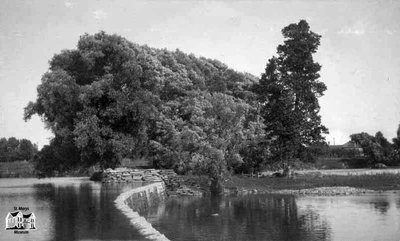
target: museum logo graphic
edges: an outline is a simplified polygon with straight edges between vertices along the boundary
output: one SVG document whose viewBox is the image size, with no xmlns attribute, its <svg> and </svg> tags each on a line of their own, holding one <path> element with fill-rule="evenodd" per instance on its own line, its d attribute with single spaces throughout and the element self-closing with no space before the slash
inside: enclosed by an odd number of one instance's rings
<svg viewBox="0 0 400 241">
<path fill-rule="evenodd" d="M 6 223 L 6 230 L 14 230 L 14 233 L 28 233 L 28 230 L 33 230 L 37 229 L 36 226 L 36 217 L 34 213 L 33 212 L 25 214 L 24 214 L 20 211 L 16 211 L 17 209 L 26 211 L 30 209 L 28 208 L 18 208 L 14 207 L 15 212 L 9 212 L 6 217 L 5 219 Z"/>
</svg>

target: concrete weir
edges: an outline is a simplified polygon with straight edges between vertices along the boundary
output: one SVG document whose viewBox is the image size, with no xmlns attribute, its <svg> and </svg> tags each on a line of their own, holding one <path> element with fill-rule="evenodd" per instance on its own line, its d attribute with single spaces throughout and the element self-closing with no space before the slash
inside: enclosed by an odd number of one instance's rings
<svg viewBox="0 0 400 241">
<path fill-rule="evenodd" d="M 158 240 L 163 241 L 170 240 L 154 228 L 152 226 L 144 217 L 140 216 L 138 212 L 139 206 L 150 206 L 153 199 L 157 199 L 164 198 L 165 190 L 163 182 L 156 182 L 158 183 L 153 183 L 140 187 L 127 191 L 119 195 L 115 201 L 116 207 L 120 210 L 129 218 L 132 225 L 146 238 L 152 240 Z"/>
</svg>

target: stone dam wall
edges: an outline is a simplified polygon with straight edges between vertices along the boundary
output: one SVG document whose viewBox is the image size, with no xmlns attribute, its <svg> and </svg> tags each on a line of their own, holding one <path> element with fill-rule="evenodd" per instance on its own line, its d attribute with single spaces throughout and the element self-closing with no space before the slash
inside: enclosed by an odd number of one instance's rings
<svg viewBox="0 0 400 241">
<path fill-rule="evenodd" d="M 101 181 L 106 183 L 111 182 L 133 182 L 137 181 L 156 182 L 160 182 L 173 177 L 177 175 L 173 170 L 169 169 L 160 170 L 152 169 L 138 169 L 124 168 L 120 168 L 112 169 L 110 168 L 105 170 L 101 175 Z"/>
<path fill-rule="evenodd" d="M 199 190 L 194 190 L 192 185 L 184 183 L 180 176 L 170 169 L 159 170 L 151 169 L 141 169 L 117 168 L 115 169 L 107 169 L 101 173 L 98 174 L 100 179 L 103 183 L 118 182 L 144 182 L 145 185 L 120 194 L 115 201 L 115 206 L 130 219 L 130 223 L 147 239 L 152 240 L 168 240 L 165 236 L 152 227 L 152 226 L 144 217 L 140 216 L 142 212 L 164 200 L 168 195 L 197 196 L 202 196 L 203 193 Z"/>
<path fill-rule="evenodd" d="M 115 206 L 130 219 L 130 223 L 146 238 L 152 240 L 168 240 L 165 236 L 152 227 L 152 226 L 144 217 L 140 216 L 139 212 L 144 209 L 156 204 L 164 199 L 166 190 L 163 182 L 155 182 L 147 185 L 130 190 L 119 195 L 115 201 Z"/>
<path fill-rule="evenodd" d="M 104 183 L 109 183 L 140 182 L 163 182 L 167 191 L 169 196 L 171 195 L 186 196 L 202 196 L 204 191 L 205 190 L 200 190 L 199 186 L 196 182 L 192 182 L 183 180 L 182 176 L 177 175 L 172 169 L 140 169 L 122 168 L 110 169 L 110 168 L 96 174 L 94 174 L 98 176 L 94 177 L 92 175 L 92 180 L 98 181 L 102 181 Z"/>
</svg>

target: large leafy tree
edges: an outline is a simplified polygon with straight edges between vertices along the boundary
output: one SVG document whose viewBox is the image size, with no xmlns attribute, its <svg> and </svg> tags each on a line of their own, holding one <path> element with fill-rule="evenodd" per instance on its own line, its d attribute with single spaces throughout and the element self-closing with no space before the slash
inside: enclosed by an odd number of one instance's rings
<svg viewBox="0 0 400 241">
<path fill-rule="evenodd" d="M 263 133 L 262 128 L 256 128 L 260 125 L 257 121 L 253 121 L 246 117 L 253 108 L 249 104 L 242 100 L 223 93 L 211 93 L 204 91 L 200 92 L 192 92 L 185 98 L 181 104 L 182 118 L 180 121 L 171 121 L 171 119 L 164 118 L 157 123 L 159 127 L 158 131 L 164 134 L 158 136 L 151 141 L 152 151 L 152 155 L 158 165 L 163 166 L 175 161 L 177 165 L 177 170 L 181 173 L 191 172 L 193 173 L 207 175 L 212 178 L 215 186 L 221 185 L 223 175 L 234 171 L 240 166 L 248 164 L 245 159 L 246 155 L 242 152 L 247 148 L 250 142 Z"/>
<path fill-rule="evenodd" d="M 50 63 L 50 71 L 43 76 L 42 83 L 38 88 L 38 97 L 37 101 L 28 105 L 25 111 L 25 118 L 29 119 L 33 114 L 41 115 L 47 125 L 54 133 L 57 140 L 51 143 L 57 146 L 56 151 L 72 144 L 76 147 L 74 152 L 79 152 L 82 162 L 75 159 L 65 160 L 58 160 L 61 170 L 63 166 L 72 167 L 76 164 L 92 165 L 98 163 L 103 167 L 115 167 L 123 156 L 134 150 L 142 151 L 139 143 L 144 140 L 145 122 L 154 112 L 153 107 L 157 100 L 150 91 L 155 86 L 147 87 L 154 79 L 154 68 L 151 56 L 142 54 L 140 50 L 119 36 L 106 34 L 102 32 L 93 36 L 89 35 L 83 35 L 78 43 L 78 50 L 66 50 L 54 56 Z"/>
<path fill-rule="evenodd" d="M 268 62 L 266 69 L 259 82 L 254 89 L 258 96 L 261 104 L 260 113 L 264 120 L 265 125 L 266 137 L 270 142 L 271 150 L 275 160 L 287 161 L 293 158 L 299 157 L 306 147 L 324 140 L 322 134 L 328 132 L 327 128 L 321 124 L 320 108 L 318 100 L 327 88 L 325 84 L 319 80 L 319 72 L 322 66 L 314 61 L 313 55 L 317 50 L 320 43 L 321 36 L 311 31 L 309 25 L 304 19 L 298 23 L 289 25 L 282 30 L 283 37 L 285 38 L 284 43 L 278 46 L 277 51 L 277 57 L 272 57 Z"/>
<path fill-rule="evenodd" d="M 76 49 L 63 51 L 52 58 L 49 71 L 43 75 L 42 82 L 38 89 L 38 99 L 27 106 L 25 110 L 25 118 L 29 119 L 33 115 L 38 113 L 55 135 L 54 140 L 38 156 L 38 168 L 46 172 L 56 169 L 63 171 L 78 165 L 88 166 L 98 163 L 103 167 L 115 167 L 123 157 L 140 158 L 147 158 L 154 161 L 155 165 L 185 171 L 195 168 L 200 172 L 206 168 L 215 172 L 212 176 L 218 177 L 221 173 L 240 163 L 243 159 L 239 153 L 245 142 L 239 143 L 241 132 L 251 136 L 253 123 L 256 122 L 256 110 L 248 104 L 255 102 L 254 94 L 250 91 L 250 87 L 257 79 L 252 75 L 235 72 L 219 61 L 187 55 L 178 50 L 174 52 L 136 45 L 119 36 L 101 32 L 94 35 L 85 34 L 80 39 Z M 75 154 L 65 156 L 66 151 Z"/>
</svg>

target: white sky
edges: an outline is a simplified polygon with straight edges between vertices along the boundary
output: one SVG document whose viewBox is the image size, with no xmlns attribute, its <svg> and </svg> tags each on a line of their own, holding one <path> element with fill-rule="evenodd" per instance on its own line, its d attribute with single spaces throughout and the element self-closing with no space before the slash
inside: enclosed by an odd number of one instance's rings
<svg viewBox="0 0 400 241">
<path fill-rule="evenodd" d="M 321 45 L 315 58 L 322 66 L 321 79 L 328 87 L 324 97 L 320 98 L 322 121 L 331 131 L 326 140 L 338 144 L 346 142 L 350 134 L 363 131 L 372 134 L 380 130 L 389 140 L 395 135 L 400 119 L 400 1 L 351 1 L 347 0 L 327 1 L 260 1 L 133 1 L 76 1 L 72 0 L 64 1 L 44 0 L 38 1 L 2 0 L 0 10 L 0 137 L 28 138 L 41 146 L 48 143 L 51 134 L 37 116 L 27 123 L 22 120 L 24 108 L 28 102 L 36 100 L 36 88 L 42 76 L 48 69 L 48 60 L 63 49 L 75 48 L 79 36 L 86 32 L 92 34 L 100 30 L 121 35 L 133 42 L 159 48 L 180 49 L 185 52 L 220 60 L 236 70 L 249 72 L 259 77 L 264 70 L 267 60 L 275 54 L 277 45 L 283 41 L 280 30 L 287 25 L 306 18 L 312 30 L 322 35 Z"/>
</svg>

